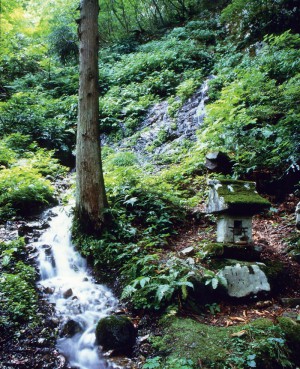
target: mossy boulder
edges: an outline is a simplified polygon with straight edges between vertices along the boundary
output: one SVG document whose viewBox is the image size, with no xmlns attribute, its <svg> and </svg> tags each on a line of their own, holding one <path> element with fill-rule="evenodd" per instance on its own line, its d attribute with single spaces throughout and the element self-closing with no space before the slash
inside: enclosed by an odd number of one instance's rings
<svg viewBox="0 0 300 369">
<path fill-rule="evenodd" d="M 292 319 L 287 317 L 280 317 L 279 319 L 278 317 L 278 322 L 285 335 L 288 347 L 290 349 L 291 355 L 292 358 L 295 363 L 295 364 L 300 365 L 300 358 L 299 354 L 300 350 L 300 324 Z"/>
<path fill-rule="evenodd" d="M 123 352 L 131 351 L 135 343 L 137 334 L 135 328 L 133 324 L 129 318 L 124 316 L 109 316 L 101 319 L 98 323 L 96 329 L 96 342 L 103 347 L 104 350 L 115 350 Z"/>
</svg>

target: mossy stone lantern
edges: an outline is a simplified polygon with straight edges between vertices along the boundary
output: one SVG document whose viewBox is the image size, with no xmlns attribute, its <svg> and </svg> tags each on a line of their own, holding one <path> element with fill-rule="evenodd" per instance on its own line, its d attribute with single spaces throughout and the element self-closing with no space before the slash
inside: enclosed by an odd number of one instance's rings
<svg viewBox="0 0 300 369">
<path fill-rule="evenodd" d="M 214 179 L 207 182 L 210 188 L 207 209 L 207 213 L 212 213 L 217 215 L 217 242 L 230 243 L 247 244 L 252 242 L 252 216 L 271 206 L 269 202 L 257 193 L 255 182 L 243 181 L 224 179 Z"/>
</svg>

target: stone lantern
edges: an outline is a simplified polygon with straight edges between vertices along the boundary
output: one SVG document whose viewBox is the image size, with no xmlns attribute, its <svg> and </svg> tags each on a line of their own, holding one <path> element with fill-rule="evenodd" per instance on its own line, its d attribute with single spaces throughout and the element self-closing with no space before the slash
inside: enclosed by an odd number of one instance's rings
<svg viewBox="0 0 300 369">
<path fill-rule="evenodd" d="M 252 242 L 252 216 L 271 206 L 269 202 L 258 194 L 256 190 L 255 182 L 243 181 L 224 179 L 214 179 L 207 181 L 210 189 L 207 207 L 207 213 L 217 214 L 217 242 L 243 244 L 248 244 Z"/>
</svg>

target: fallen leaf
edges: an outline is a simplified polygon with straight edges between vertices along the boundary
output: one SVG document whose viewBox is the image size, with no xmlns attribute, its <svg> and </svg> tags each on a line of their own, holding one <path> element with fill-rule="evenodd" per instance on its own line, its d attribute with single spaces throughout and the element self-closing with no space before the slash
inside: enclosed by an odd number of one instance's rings
<svg viewBox="0 0 300 369">
<path fill-rule="evenodd" d="M 233 322 L 229 320 L 227 320 L 226 323 L 226 327 L 233 325 Z"/>
<path fill-rule="evenodd" d="M 248 332 L 246 330 L 242 330 L 238 332 L 236 332 L 230 335 L 232 337 L 240 337 L 246 334 Z"/>
<path fill-rule="evenodd" d="M 245 322 L 247 321 L 243 318 L 239 317 L 229 317 L 230 320 L 235 321 Z"/>
</svg>

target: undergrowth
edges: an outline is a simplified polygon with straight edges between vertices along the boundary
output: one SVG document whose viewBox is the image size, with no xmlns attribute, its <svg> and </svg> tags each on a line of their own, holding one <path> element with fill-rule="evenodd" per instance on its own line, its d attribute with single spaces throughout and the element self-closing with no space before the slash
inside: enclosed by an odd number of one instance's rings
<svg viewBox="0 0 300 369">
<path fill-rule="evenodd" d="M 35 324 L 37 321 L 36 311 L 37 307 L 37 295 L 35 290 L 36 272 L 34 268 L 25 263 L 25 244 L 24 239 L 20 238 L 20 239 L 6 243 L 0 241 L 0 297 L 1 301 L 0 310 L 1 314 L 0 319 L 0 327 L 5 332 L 9 332 L 10 329 L 16 328 L 21 324 Z"/>
<path fill-rule="evenodd" d="M 5 221 L 17 215 L 24 215 L 32 213 L 50 204 L 55 202 L 55 191 L 52 183 L 59 177 L 67 173 L 67 168 L 61 165 L 58 159 L 54 157 L 55 153 L 53 150 L 48 150 L 38 147 L 37 143 L 33 141 L 29 135 L 23 135 L 19 133 L 15 133 L 4 136 L 0 141 L 0 221 Z"/>
</svg>

